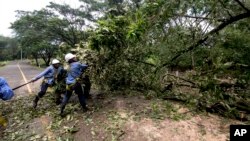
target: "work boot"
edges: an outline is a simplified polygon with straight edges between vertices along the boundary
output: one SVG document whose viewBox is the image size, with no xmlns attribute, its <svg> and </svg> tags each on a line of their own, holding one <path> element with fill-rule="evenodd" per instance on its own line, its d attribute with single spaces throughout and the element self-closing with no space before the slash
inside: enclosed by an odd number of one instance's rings
<svg viewBox="0 0 250 141">
<path fill-rule="evenodd" d="M 62 117 L 64 117 L 64 115 L 63 111 L 60 111 L 59 115 Z"/>
<path fill-rule="evenodd" d="M 83 113 L 87 112 L 89 109 L 90 108 L 84 107 L 83 108 Z"/>
<path fill-rule="evenodd" d="M 92 98 L 90 94 L 86 94 L 85 97 L 87 99 L 91 99 Z"/>
<path fill-rule="evenodd" d="M 62 100 L 61 99 L 57 99 L 56 101 L 56 105 L 60 105 L 62 102 Z"/>
<path fill-rule="evenodd" d="M 38 101 L 39 101 L 39 97 L 37 96 L 36 96 L 33 102 L 33 108 L 36 109 Z"/>
<path fill-rule="evenodd" d="M 65 108 L 65 106 L 61 105 L 60 110 L 59 116 L 60 115 L 62 117 L 64 117 L 64 112 L 63 112 Z"/>
</svg>

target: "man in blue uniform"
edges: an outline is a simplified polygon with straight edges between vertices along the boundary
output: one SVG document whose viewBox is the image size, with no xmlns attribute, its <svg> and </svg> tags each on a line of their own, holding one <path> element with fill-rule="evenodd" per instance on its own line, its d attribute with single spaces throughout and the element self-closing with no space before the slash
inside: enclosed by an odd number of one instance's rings
<svg viewBox="0 0 250 141">
<path fill-rule="evenodd" d="M 8 100 L 12 99 L 14 95 L 14 92 L 13 91 L 8 84 L 6 80 L 2 77 L 0 77 L 0 101 L 1 99 L 5 101 Z M 0 128 L 1 130 L 1 126 L 6 127 L 7 125 L 7 120 L 3 117 L 2 116 L 0 111 Z"/>
<path fill-rule="evenodd" d="M 9 86 L 6 80 L 2 77 L 0 77 L 0 99 L 5 100 L 3 101 L 8 100 L 9 100 L 14 96 L 14 92 L 13 91 Z"/>
<path fill-rule="evenodd" d="M 66 93 L 64 96 L 61 107 L 60 114 L 62 116 L 66 105 L 68 102 L 73 92 L 74 91 L 78 96 L 79 101 L 82 107 L 84 112 L 85 112 L 89 109 L 86 106 L 85 98 L 83 89 L 82 88 L 81 84 L 82 78 L 81 78 L 84 71 L 88 66 L 85 64 L 81 64 L 81 63 L 77 61 L 76 56 L 70 53 L 69 53 L 65 55 L 65 59 L 68 64 L 69 62 L 69 67 L 66 79 Z"/>
<path fill-rule="evenodd" d="M 44 79 L 41 85 L 41 89 L 37 96 L 35 98 L 33 102 L 33 108 L 36 108 L 37 106 L 37 104 L 40 98 L 42 98 L 45 94 L 48 88 L 49 87 L 53 86 L 58 75 L 59 74 L 63 71 L 63 69 L 60 65 L 60 61 L 56 59 L 52 60 L 52 65 L 48 67 L 41 73 L 30 81 L 34 82 L 43 77 L 44 77 Z M 57 93 L 56 96 L 56 103 L 59 104 L 60 104 L 60 94 Z"/>
</svg>

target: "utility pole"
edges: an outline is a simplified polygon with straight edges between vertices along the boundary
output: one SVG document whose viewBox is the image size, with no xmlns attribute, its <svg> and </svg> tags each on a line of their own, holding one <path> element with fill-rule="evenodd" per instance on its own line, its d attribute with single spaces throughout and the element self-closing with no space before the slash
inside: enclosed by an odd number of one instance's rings
<svg viewBox="0 0 250 141">
<path fill-rule="evenodd" d="M 22 47 L 21 49 L 21 62 L 23 57 L 22 54 Z"/>
</svg>

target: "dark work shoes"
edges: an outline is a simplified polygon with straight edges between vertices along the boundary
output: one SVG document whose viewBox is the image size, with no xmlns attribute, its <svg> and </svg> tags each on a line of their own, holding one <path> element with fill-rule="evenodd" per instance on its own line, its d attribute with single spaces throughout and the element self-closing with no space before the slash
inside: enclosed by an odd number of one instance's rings
<svg viewBox="0 0 250 141">
<path fill-rule="evenodd" d="M 36 109 L 38 101 L 39 101 L 39 97 L 37 96 L 36 96 L 33 102 L 33 108 Z"/>
<path fill-rule="evenodd" d="M 87 112 L 89 109 L 90 108 L 84 107 L 83 109 L 83 113 Z"/>
</svg>

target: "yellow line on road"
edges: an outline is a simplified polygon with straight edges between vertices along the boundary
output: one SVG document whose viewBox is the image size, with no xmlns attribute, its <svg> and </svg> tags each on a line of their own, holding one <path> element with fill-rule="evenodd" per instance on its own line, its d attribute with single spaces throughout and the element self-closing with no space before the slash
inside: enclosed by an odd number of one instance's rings
<svg viewBox="0 0 250 141">
<path fill-rule="evenodd" d="M 23 72 L 20 67 L 19 62 L 17 65 L 20 71 L 23 78 L 26 84 L 28 82 Z M 26 85 L 29 93 L 31 94 L 32 92 L 29 84 Z"/>
</svg>

